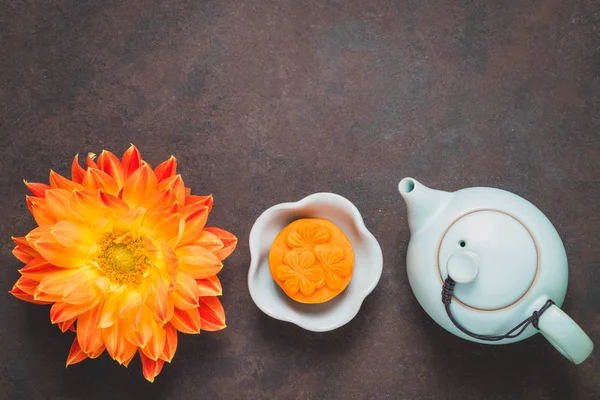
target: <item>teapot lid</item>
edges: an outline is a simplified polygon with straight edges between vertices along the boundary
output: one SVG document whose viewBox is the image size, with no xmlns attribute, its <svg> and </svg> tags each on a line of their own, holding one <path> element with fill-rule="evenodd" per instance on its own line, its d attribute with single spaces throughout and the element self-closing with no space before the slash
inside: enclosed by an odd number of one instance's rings
<svg viewBox="0 0 600 400">
<path fill-rule="evenodd" d="M 441 279 L 445 280 L 449 274 L 457 283 L 454 290 L 455 299 L 469 307 L 486 311 L 499 310 L 510 306 L 525 297 L 535 280 L 539 266 L 539 259 L 537 243 L 526 226 L 517 218 L 503 211 L 491 210 L 478 210 L 466 214 L 456 220 L 446 231 L 441 240 L 438 251 L 438 267 Z"/>
</svg>

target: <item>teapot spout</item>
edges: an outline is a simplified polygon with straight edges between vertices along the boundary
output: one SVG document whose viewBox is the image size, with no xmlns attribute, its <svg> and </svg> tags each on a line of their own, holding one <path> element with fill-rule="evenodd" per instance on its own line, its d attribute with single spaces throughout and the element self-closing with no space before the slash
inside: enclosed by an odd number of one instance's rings
<svg viewBox="0 0 600 400">
<path fill-rule="evenodd" d="M 405 201 L 407 206 L 409 227 L 412 234 L 424 227 L 440 212 L 444 209 L 451 199 L 452 195 L 448 192 L 430 189 L 412 178 L 408 177 L 401 180 L 399 184 L 399 191 Z"/>
</svg>

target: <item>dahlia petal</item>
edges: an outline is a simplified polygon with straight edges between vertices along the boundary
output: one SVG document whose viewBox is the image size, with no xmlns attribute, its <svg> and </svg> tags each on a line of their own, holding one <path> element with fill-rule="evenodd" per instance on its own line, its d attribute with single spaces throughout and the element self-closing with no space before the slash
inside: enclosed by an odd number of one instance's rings
<svg viewBox="0 0 600 400">
<path fill-rule="evenodd" d="M 193 243 L 197 239 L 201 236 L 209 214 L 208 211 L 208 207 L 203 207 L 203 208 L 188 216 L 185 220 L 185 225 L 183 233 L 178 245 L 182 246 Z"/>
<path fill-rule="evenodd" d="M 74 324 L 77 319 L 78 318 L 74 318 L 69 320 L 68 320 L 57 323 L 58 326 L 62 333 L 64 333 L 68 330 L 70 330 L 75 331 L 74 326 Z"/>
<path fill-rule="evenodd" d="M 51 170 L 49 180 L 51 188 L 58 189 L 63 189 L 69 191 L 76 190 L 82 190 L 83 186 L 81 184 L 72 181 Z"/>
<path fill-rule="evenodd" d="M 103 345 L 102 329 L 98 329 L 98 324 L 100 320 L 101 311 L 101 307 L 95 307 L 80 315 L 77 320 L 77 339 L 82 350 L 88 354 L 93 352 Z"/>
<path fill-rule="evenodd" d="M 64 189 L 50 189 L 46 191 L 46 202 L 50 211 L 58 221 L 63 220 L 76 221 L 80 221 L 82 220 L 78 214 L 74 212 L 71 206 L 71 195 L 72 191 L 68 191 Z"/>
<path fill-rule="evenodd" d="M 12 251 L 12 254 L 20 261 L 24 263 L 28 263 L 35 258 L 33 257 L 35 256 L 30 255 L 27 251 L 20 246 L 16 246 Z"/>
<path fill-rule="evenodd" d="M 176 174 L 177 162 L 176 158 L 172 155 L 170 158 L 157 166 L 154 171 L 157 178 L 159 182 L 165 179 L 173 176 Z"/>
<path fill-rule="evenodd" d="M 193 205 L 203 205 L 209 208 L 209 212 L 211 211 L 213 206 L 214 200 L 212 195 L 207 196 L 187 195 L 186 194 L 184 206 L 185 205 L 187 207 Z"/>
<path fill-rule="evenodd" d="M 78 154 L 74 157 L 72 164 L 71 171 L 72 181 L 81 184 L 85 175 L 85 169 L 81 167 L 79 163 Z"/>
<path fill-rule="evenodd" d="M 32 295 L 33 295 L 36 289 L 39 284 L 39 282 L 24 276 L 21 276 L 14 285 L 13 288 L 18 288 L 25 293 Z"/>
<path fill-rule="evenodd" d="M 46 190 L 50 188 L 50 186 L 46 184 L 40 183 L 35 183 L 24 181 L 24 183 L 28 189 L 35 197 L 39 197 L 43 198 L 45 195 Z"/>
<path fill-rule="evenodd" d="M 196 281 L 189 275 L 181 272 L 177 274 L 176 284 L 176 290 L 170 293 L 170 298 L 173 302 L 175 307 L 182 310 L 185 310 L 198 307 L 198 298 L 200 294 Z"/>
<path fill-rule="evenodd" d="M 177 248 L 175 251 L 179 259 L 179 271 L 186 273 L 195 279 L 200 279 L 207 278 L 216 274 L 222 269 L 222 264 L 218 257 L 203 247 L 191 245 Z"/>
<path fill-rule="evenodd" d="M 216 331 L 224 329 L 226 327 L 224 310 L 221 303 L 217 297 L 211 296 L 206 297 L 201 297 L 199 300 L 200 304 L 199 309 L 201 320 L 201 329 L 207 331 Z"/>
<path fill-rule="evenodd" d="M 28 240 L 26 236 L 22 237 L 13 237 L 11 238 L 16 245 L 21 248 L 21 250 L 28 254 L 29 255 L 34 257 L 34 258 L 39 256 L 39 254 L 31 245 Z"/>
<path fill-rule="evenodd" d="M 102 346 L 97 349 L 93 352 L 89 354 L 88 353 L 88 357 L 91 359 L 94 359 L 98 357 L 103 353 L 105 349 L 105 345 L 103 343 Z"/>
<path fill-rule="evenodd" d="M 37 289 L 36 289 L 35 293 L 34 291 L 33 297 L 36 301 L 40 301 L 48 303 L 53 303 L 58 302 L 62 300 L 62 296 L 60 295 L 50 294 L 43 292 L 42 292 Z"/>
<path fill-rule="evenodd" d="M 125 177 L 129 177 L 132 173 L 140 167 L 142 159 L 141 160 L 141 155 L 137 147 L 132 144 L 129 148 L 124 154 L 122 158 L 122 165 L 124 172 Z"/>
<path fill-rule="evenodd" d="M 54 225 L 50 230 L 51 235 L 56 239 L 57 243 L 69 249 L 69 251 L 88 256 L 87 255 L 96 240 L 96 236 L 88 227 L 70 221 L 62 220 Z"/>
<path fill-rule="evenodd" d="M 213 227 L 207 227 L 203 229 L 215 235 L 221 240 L 223 244 L 223 248 L 216 253 L 217 257 L 221 260 L 225 259 L 235 250 L 238 240 L 234 235 L 229 232 L 219 228 Z"/>
<path fill-rule="evenodd" d="M 123 201 L 116 196 L 107 193 L 103 191 L 99 192 L 101 202 L 105 205 L 117 215 L 122 213 L 128 210 L 129 206 Z"/>
<path fill-rule="evenodd" d="M 162 254 L 165 264 L 166 268 L 166 272 L 174 279 L 176 278 L 177 272 L 179 265 L 179 260 L 175 252 L 167 242 L 163 240 L 162 245 Z"/>
<path fill-rule="evenodd" d="M 130 360 L 132 356 L 132 352 L 135 353 L 135 346 L 128 342 L 123 334 L 123 328 L 120 322 L 102 330 L 102 337 L 107 350 L 110 356 L 121 364 Z"/>
<path fill-rule="evenodd" d="M 25 237 L 26 240 L 30 247 L 35 250 L 35 242 L 42 237 L 43 237 L 50 234 L 52 226 L 41 226 L 35 228 L 28 233 Z"/>
<path fill-rule="evenodd" d="M 129 290 L 124 294 L 120 297 L 119 310 L 119 316 L 122 317 L 130 310 L 140 306 L 143 301 L 142 297 L 138 291 L 134 290 Z"/>
<path fill-rule="evenodd" d="M 88 358 L 87 354 L 83 351 L 82 350 L 80 346 L 77 338 L 75 338 L 70 349 L 67 359 L 66 363 L 66 367 L 80 362 Z"/>
<path fill-rule="evenodd" d="M 99 169 L 93 168 L 88 168 L 82 184 L 85 189 L 93 191 L 97 190 L 101 190 L 109 194 L 118 195 L 120 191 L 120 188 L 114 178 L 109 175 L 103 171 Z"/>
<path fill-rule="evenodd" d="M 182 235 L 185 227 L 185 222 L 181 215 L 177 213 L 158 214 L 149 212 L 143 219 L 142 226 L 147 235 L 151 237 L 155 240 L 165 240 L 174 245 L 180 240 L 180 232 Z"/>
<path fill-rule="evenodd" d="M 123 189 L 121 199 L 131 207 L 138 207 L 148 195 L 156 191 L 157 187 L 157 180 L 153 170 L 148 165 L 143 165 L 135 171 L 128 177 Z"/>
<path fill-rule="evenodd" d="M 166 189 L 162 190 L 158 190 L 152 193 L 147 197 L 142 200 L 141 206 L 147 209 L 152 210 L 157 210 L 162 209 L 167 207 L 175 202 L 175 197 L 171 189 Z"/>
<path fill-rule="evenodd" d="M 161 327 L 156 324 L 153 328 L 153 332 L 152 336 L 150 340 L 147 344 L 142 350 L 144 354 L 153 360 L 157 360 L 161 355 L 165 345 L 166 339 L 166 331 Z"/>
<path fill-rule="evenodd" d="M 175 354 L 177 346 L 178 340 L 177 333 L 176 329 L 169 324 L 165 324 L 164 328 L 166 332 L 166 338 L 164 347 L 162 352 L 159 358 L 165 361 L 170 363 Z"/>
<path fill-rule="evenodd" d="M 200 315 L 199 308 L 192 308 L 194 309 L 184 310 L 175 309 L 173 316 L 170 321 L 170 323 L 174 328 L 180 332 L 190 334 L 195 334 L 200 333 L 201 326 L 202 324 Z"/>
<path fill-rule="evenodd" d="M 125 179 L 123 169 L 121 162 L 114 154 L 108 151 L 103 150 L 97 160 L 97 164 L 99 169 L 103 171 L 112 177 L 120 188 L 124 187 Z"/>
<path fill-rule="evenodd" d="M 85 305 L 75 305 L 67 303 L 61 302 L 57 302 L 51 307 L 50 314 L 50 319 L 53 324 L 55 324 L 79 317 L 79 316 L 95 306 L 96 304 L 92 303 Z"/>
<path fill-rule="evenodd" d="M 174 176 L 164 179 L 158 183 L 158 190 L 165 189 L 171 189 L 179 205 L 183 207 L 185 204 L 185 186 L 183 180 L 180 175 L 174 175 Z"/>
<path fill-rule="evenodd" d="M 136 234 L 140 228 L 145 218 L 146 210 L 141 207 L 130 209 L 126 211 L 118 216 L 115 221 L 115 230 L 128 230 Z"/>
<path fill-rule="evenodd" d="M 75 275 L 80 271 L 78 269 L 66 268 L 59 268 L 58 270 L 47 273 L 41 280 L 36 290 L 49 294 L 62 296 L 64 292 L 67 282 Z"/>
<path fill-rule="evenodd" d="M 36 249 L 40 254 L 43 257 L 51 263 L 59 267 L 74 268 L 87 264 L 87 250 L 81 246 L 67 247 L 63 245 L 52 235 L 48 235 L 38 239 L 35 243 Z"/>
<path fill-rule="evenodd" d="M 107 207 L 100 199 L 100 191 L 93 194 L 90 192 L 74 191 L 71 196 L 69 203 L 71 209 L 87 223 L 100 228 L 104 228 L 108 223 L 110 221 L 111 213 Z"/>
<path fill-rule="evenodd" d="M 95 161 L 94 161 L 96 157 L 96 154 L 89 152 L 86 157 L 86 168 L 95 168 L 97 169 L 98 167 Z"/>
<path fill-rule="evenodd" d="M 154 310 L 154 318 L 162 325 L 169 321 L 167 320 L 168 302 L 168 297 L 167 288 L 160 277 L 155 284 L 155 294 L 153 312 Z"/>
<path fill-rule="evenodd" d="M 216 255 L 223 247 L 223 242 L 215 235 L 204 229 L 201 234 L 192 244 L 203 247 L 211 252 Z"/>
<path fill-rule="evenodd" d="M 142 371 L 145 378 L 150 382 L 154 382 L 155 377 L 160 373 L 162 369 L 164 364 L 164 360 L 160 359 L 156 360 L 153 360 L 144 355 L 140 349 L 139 353 L 142 364 Z"/>
<path fill-rule="evenodd" d="M 51 304 L 51 302 L 40 301 L 34 299 L 33 295 L 25 292 L 19 288 L 15 286 L 8 292 L 17 298 L 21 300 L 29 302 L 35 304 Z"/>
<path fill-rule="evenodd" d="M 135 332 L 135 341 L 131 342 L 141 348 L 145 347 L 150 340 L 152 336 L 153 332 L 153 326 L 155 325 L 155 321 L 152 312 L 146 307 L 142 307 L 137 314 L 138 316 L 134 322 L 132 326 Z"/>
<path fill-rule="evenodd" d="M 30 211 L 36 222 L 39 226 L 52 225 L 57 221 L 53 214 L 49 209 L 45 199 L 35 197 L 27 196 L 26 201 L 28 208 Z"/>
<path fill-rule="evenodd" d="M 120 297 L 116 295 L 110 297 L 104 302 L 101 313 L 100 318 L 98 322 L 98 328 L 106 328 L 111 326 L 116 323 L 118 315 L 117 309 L 120 301 Z"/>
<path fill-rule="evenodd" d="M 208 278 L 196 280 L 197 285 L 200 293 L 199 296 L 218 296 L 222 295 L 222 287 L 219 279 L 216 275 Z"/>
<path fill-rule="evenodd" d="M 99 301 L 101 295 L 100 290 L 96 284 L 96 278 L 98 277 L 98 273 L 92 269 L 86 269 L 72 276 L 65 284 L 63 294 L 63 301 L 68 303 L 81 305 Z"/>
</svg>

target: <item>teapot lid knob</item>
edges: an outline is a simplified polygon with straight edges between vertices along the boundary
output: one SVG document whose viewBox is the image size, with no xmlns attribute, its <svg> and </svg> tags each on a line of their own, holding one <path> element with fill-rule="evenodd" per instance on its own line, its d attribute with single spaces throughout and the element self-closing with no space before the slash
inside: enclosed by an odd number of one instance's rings
<svg viewBox="0 0 600 400">
<path fill-rule="evenodd" d="M 479 272 L 479 259 L 476 254 L 464 251 L 460 251 L 452 255 L 447 262 L 447 270 L 450 277 L 457 283 L 468 283 L 473 281 L 477 276 Z"/>
</svg>

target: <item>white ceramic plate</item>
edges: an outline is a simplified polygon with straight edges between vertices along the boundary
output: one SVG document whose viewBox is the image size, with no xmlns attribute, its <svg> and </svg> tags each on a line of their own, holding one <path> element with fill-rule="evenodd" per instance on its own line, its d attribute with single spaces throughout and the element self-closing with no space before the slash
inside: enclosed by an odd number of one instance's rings
<svg viewBox="0 0 600 400">
<path fill-rule="evenodd" d="M 330 331 L 346 324 L 356 316 L 364 300 L 373 290 L 381 277 L 383 264 L 381 249 L 376 239 L 366 228 L 358 209 L 348 200 L 338 195 L 330 193 L 316 193 L 297 202 L 278 204 L 266 210 L 256 221 L 251 231 L 249 240 L 251 256 L 251 263 L 248 276 L 248 284 L 252 299 L 261 310 L 273 318 L 293 323 L 307 330 L 318 332 Z M 325 218 L 341 228 L 352 244 L 355 254 L 355 264 L 352 278 L 347 288 L 332 300 L 322 304 L 304 304 L 293 301 L 284 293 L 274 281 L 270 273 L 268 259 L 269 251 L 273 241 L 279 232 L 290 223 L 299 218 Z"/>
</svg>

